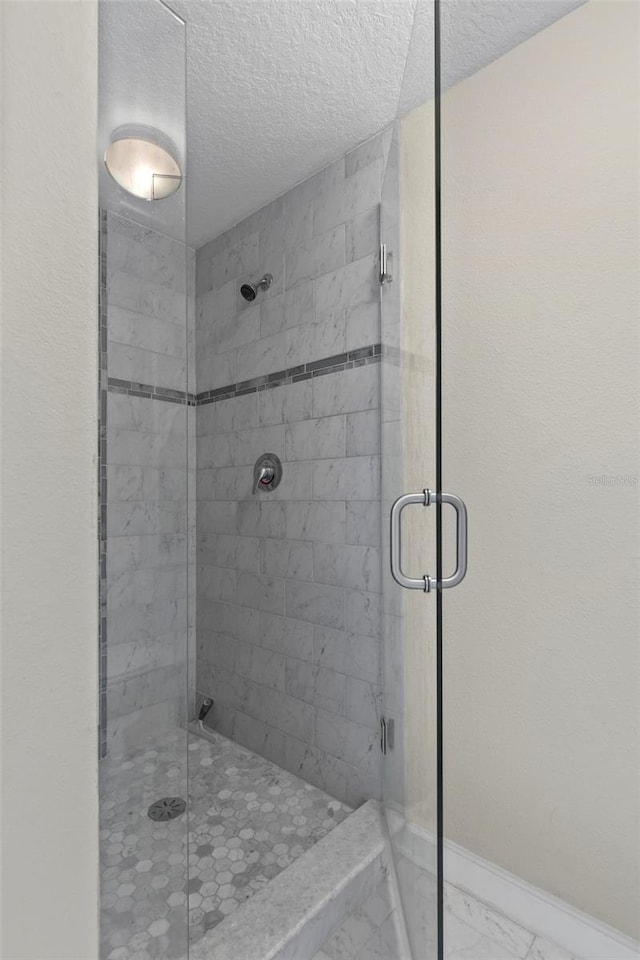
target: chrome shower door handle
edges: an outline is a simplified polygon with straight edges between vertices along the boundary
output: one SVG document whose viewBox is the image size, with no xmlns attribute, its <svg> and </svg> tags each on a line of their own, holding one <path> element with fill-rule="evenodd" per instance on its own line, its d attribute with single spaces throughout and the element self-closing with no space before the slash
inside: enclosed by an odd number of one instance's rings
<svg viewBox="0 0 640 960">
<path fill-rule="evenodd" d="M 467 570 L 467 541 L 468 537 L 467 532 L 468 523 L 466 506 L 462 499 L 452 494 L 443 493 L 434 496 L 434 500 L 452 505 L 456 512 L 456 569 L 450 577 L 444 578 L 436 584 L 440 590 L 457 586 L 465 577 Z"/>
<path fill-rule="evenodd" d="M 434 494 L 425 488 L 422 493 L 406 494 L 398 498 L 393 504 L 390 515 L 390 555 L 392 576 L 399 585 L 407 589 L 418 589 L 428 593 L 433 589 L 447 589 L 458 585 L 463 579 L 467 570 L 467 513 L 465 504 L 460 498 L 452 494 Z M 407 577 L 402 570 L 401 533 L 401 515 L 404 508 L 411 504 L 420 504 L 428 506 L 436 502 L 447 503 L 453 506 L 456 512 L 456 569 L 452 575 L 439 581 L 426 574 L 419 578 Z"/>
<path fill-rule="evenodd" d="M 408 589 L 415 589 L 429 592 L 431 588 L 430 579 L 426 574 L 419 578 L 406 577 L 402 569 L 401 532 L 401 515 L 405 507 L 411 504 L 421 504 L 428 507 L 430 500 L 430 492 L 425 489 L 422 493 L 406 494 L 397 499 L 392 506 L 390 516 L 390 550 L 391 572 L 394 579 L 399 585 Z"/>
</svg>

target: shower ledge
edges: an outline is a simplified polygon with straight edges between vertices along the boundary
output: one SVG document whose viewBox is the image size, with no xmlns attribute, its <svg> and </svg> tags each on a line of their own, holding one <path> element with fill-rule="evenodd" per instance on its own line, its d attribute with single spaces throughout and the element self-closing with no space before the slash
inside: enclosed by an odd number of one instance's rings
<svg viewBox="0 0 640 960">
<path fill-rule="evenodd" d="M 190 957 L 194 960 L 229 960 L 236 957 L 245 960 L 299 960 L 303 957 L 312 957 L 341 925 L 350 913 L 364 902 L 388 874 L 388 837 L 382 809 L 378 802 L 369 800 L 229 916 L 190 947 Z"/>
</svg>

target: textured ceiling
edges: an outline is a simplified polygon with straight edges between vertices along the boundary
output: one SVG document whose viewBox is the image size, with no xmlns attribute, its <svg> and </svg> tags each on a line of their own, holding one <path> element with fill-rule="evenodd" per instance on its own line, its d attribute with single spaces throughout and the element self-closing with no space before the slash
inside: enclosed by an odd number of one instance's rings
<svg viewBox="0 0 640 960">
<path fill-rule="evenodd" d="M 175 141 L 183 158 L 185 149 L 185 72 L 186 68 L 188 189 L 154 205 L 124 198 L 103 172 L 101 183 L 103 202 L 176 236 L 184 237 L 185 199 L 188 243 L 197 247 L 292 187 L 433 94 L 433 5 L 427 0 L 175 0 L 169 5 L 186 21 L 186 27 L 158 0 L 100 0 L 100 150 L 102 154 L 112 129 L 123 123 L 146 123 L 161 129 Z M 447 0 L 442 5 L 442 68 L 445 87 L 466 77 L 579 5 L 584 0 Z"/>
</svg>

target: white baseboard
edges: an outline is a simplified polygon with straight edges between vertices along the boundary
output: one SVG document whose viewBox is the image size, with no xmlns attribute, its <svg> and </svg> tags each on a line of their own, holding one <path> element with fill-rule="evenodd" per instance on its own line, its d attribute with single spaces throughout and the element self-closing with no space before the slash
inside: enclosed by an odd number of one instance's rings
<svg viewBox="0 0 640 960">
<path fill-rule="evenodd" d="M 611 927 L 554 896 L 449 841 L 445 841 L 445 880 L 537 935 L 558 945 L 582 960 L 640 960 L 640 944 Z M 398 814 L 392 813 L 389 820 L 390 830 L 402 854 L 428 872 L 434 872 L 435 856 L 435 837 L 421 828 L 404 823 Z"/>
</svg>

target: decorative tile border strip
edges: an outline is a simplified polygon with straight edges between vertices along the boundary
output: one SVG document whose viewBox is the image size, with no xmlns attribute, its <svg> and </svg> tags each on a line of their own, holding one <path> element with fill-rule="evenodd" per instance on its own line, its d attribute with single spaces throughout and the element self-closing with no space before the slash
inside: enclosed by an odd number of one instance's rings
<svg viewBox="0 0 640 960">
<path fill-rule="evenodd" d="M 196 406 L 197 399 L 195 394 L 184 391 L 109 377 L 108 382 L 109 392 L 119 393 L 176 403 Z"/>
<path fill-rule="evenodd" d="M 245 395 L 320 376 L 379 362 L 386 350 L 378 343 L 340 354 L 302 364 L 248 380 L 230 384 L 198 394 L 110 377 L 108 379 L 108 390 L 112 392 L 182 404 L 197 406 Z M 106 427 L 106 410 L 104 423 Z"/>
<path fill-rule="evenodd" d="M 382 344 L 378 343 L 340 354 L 277 371 L 266 375 L 203 392 L 197 395 L 197 406 L 244 395 L 332 373 L 355 368 L 367 364 L 380 362 L 382 353 Z"/>
</svg>

